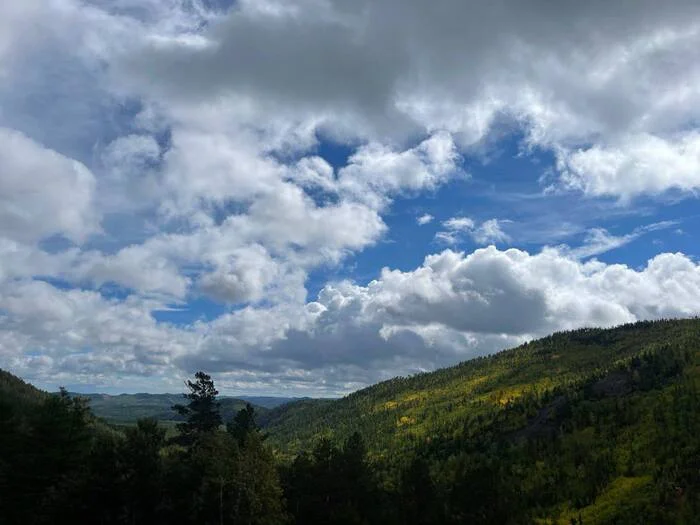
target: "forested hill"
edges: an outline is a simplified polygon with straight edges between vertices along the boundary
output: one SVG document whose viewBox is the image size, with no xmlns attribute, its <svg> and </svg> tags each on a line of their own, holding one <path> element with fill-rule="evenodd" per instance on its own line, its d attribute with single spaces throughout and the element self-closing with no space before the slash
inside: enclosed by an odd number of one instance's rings
<svg viewBox="0 0 700 525">
<path fill-rule="evenodd" d="M 9 405 L 20 405 L 24 406 L 40 402 L 48 395 L 32 385 L 25 382 L 21 379 L 6 371 L 0 369 L 0 399 Z"/>
<path fill-rule="evenodd" d="M 86 399 L 90 408 L 95 415 L 102 418 L 111 423 L 120 425 L 127 424 L 133 424 L 140 418 L 152 418 L 161 422 L 176 421 L 181 421 L 182 417 L 178 415 L 172 410 L 172 406 L 183 402 L 183 394 L 153 394 L 141 393 L 139 394 L 121 394 L 117 395 L 97 394 L 70 394 Z M 225 397 L 220 397 L 219 400 L 222 417 L 225 421 L 231 420 L 237 412 L 245 407 L 247 401 L 235 398 Z M 252 403 L 257 413 L 262 416 L 269 409 Z"/>
<path fill-rule="evenodd" d="M 383 382 L 336 401 L 294 403 L 271 412 L 265 422 L 269 440 L 285 458 L 301 452 L 291 465 L 292 479 L 302 479 L 310 464 L 320 468 L 329 442 L 341 443 L 357 430 L 366 440 L 370 460 L 386 492 L 398 495 L 403 523 L 630 523 L 696 523 L 700 505 L 700 319 L 635 323 L 611 329 L 586 329 L 556 334 L 503 352 L 430 373 Z M 315 443 L 311 459 L 302 452 Z"/>
<path fill-rule="evenodd" d="M 383 455 L 436 440 L 458 440 L 466 437 L 495 415 L 508 420 L 508 431 L 526 432 L 531 423 L 534 408 L 569 391 L 587 386 L 607 396 L 620 397 L 640 388 L 640 365 L 632 363 L 636 357 L 655 355 L 657 359 L 671 358 L 670 348 L 687 348 L 696 360 L 700 355 L 700 319 L 634 323 L 610 329 L 583 329 L 555 334 L 487 357 L 477 358 L 452 367 L 408 377 L 400 377 L 377 384 L 337 400 L 305 400 L 281 406 L 262 417 L 261 421 L 273 444 L 284 452 L 293 453 L 305 448 L 319 436 L 328 436 L 341 441 L 357 430 L 363 435 L 371 451 Z M 688 368 L 688 374 L 695 374 L 695 368 Z"/>
</svg>

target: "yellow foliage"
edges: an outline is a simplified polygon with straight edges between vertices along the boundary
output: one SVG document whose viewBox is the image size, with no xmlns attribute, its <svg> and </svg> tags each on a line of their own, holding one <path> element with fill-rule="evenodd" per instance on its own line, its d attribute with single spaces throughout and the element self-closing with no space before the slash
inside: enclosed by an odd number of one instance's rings
<svg viewBox="0 0 700 525">
<path fill-rule="evenodd" d="M 416 422 L 415 418 L 414 418 L 407 416 L 402 416 L 397 422 L 397 426 L 400 427 L 402 426 L 414 424 Z"/>
</svg>

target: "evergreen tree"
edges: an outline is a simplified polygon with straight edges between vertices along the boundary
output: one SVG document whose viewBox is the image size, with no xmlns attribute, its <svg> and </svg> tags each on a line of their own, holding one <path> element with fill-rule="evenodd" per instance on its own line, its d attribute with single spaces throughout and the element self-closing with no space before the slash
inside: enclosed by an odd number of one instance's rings
<svg viewBox="0 0 700 525">
<path fill-rule="evenodd" d="M 246 403 L 245 408 L 240 410 L 236 415 L 233 420 L 227 423 L 227 430 L 237 441 L 241 447 L 244 443 L 247 436 L 251 433 L 258 431 L 258 427 L 255 421 L 255 413 L 254 409 L 250 403 Z"/>
<path fill-rule="evenodd" d="M 186 385 L 190 392 L 183 395 L 190 402 L 186 405 L 178 404 L 172 407 L 178 414 L 186 418 L 185 422 L 178 425 L 182 440 L 186 444 L 191 444 L 199 435 L 217 430 L 222 424 L 222 419 L 220 413 L 220 405 L 216 398 L 218 393 L 210 376 L 200 370 L 195 375 L 195 381 L 186 380 Z"/>
</svg>

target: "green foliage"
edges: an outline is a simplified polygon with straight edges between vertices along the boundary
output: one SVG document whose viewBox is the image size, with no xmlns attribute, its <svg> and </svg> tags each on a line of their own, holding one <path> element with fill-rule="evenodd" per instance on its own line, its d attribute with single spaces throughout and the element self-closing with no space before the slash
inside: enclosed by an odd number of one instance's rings
<svg viewBox="0 0 700 525">
<path fill-rule="evenodd" d="M 387 381 L 333 402 L 291 404 L 269 413 L 263 428 L 284 458 L 331 438 L 339 443 L 358 430 L 366 438 L 372 469 L 395 508 L 393 519 L 400 523 L 567 523 L 580 517 L 584 523 L 690 523 L 700 510 L 700 361 L 700 321 L 694 319 L 637 323 L 608 330 L 590 329 L 561 333 L 488 357 L 478 359 L 432 373 Z M 302 452 L 292 464 L 314 461 Z"/>
<path fill-rule="evenodd" d="M 213 381 L 201 372 L 188 384 L 187 405 L 179 408 L 185 418 L 184 440 L 167 440 L 163 426 L 149 418 L 118 432 L 93 417 L 82 399 L 44 393 L 0 370 L 0 524 L 100 523 L 104 525 L 169 524 L 432 524 L 490 523 L 593 524 L 695 523 L 700 510 L 700 320 L 640 322 L 609 330 L 587 329 L 554 335 L 490 357 L 475 360 L 429 374 L 387 381 L 336 401 L 301 401 L 260 416 L 250 404 L 231 417 L 223 431 Z"/>
<path fill-rule="evenodd" d="M 234 418 L 234 419 L 227 424 L 227 430 L 236 440 L 241 446 L 245 443 L 246 439 L 250 434 L 255 433 L 259 430 L 255 421 L 255 412 L 251 404 L 246 404 L 245 408 L 239 411 Z"/>
<path fill-rule="evenodd" d="M 6 516 L 6 522 L 43 523 L 48 521 L 46 517 L 61 507 L 60 494 L 70 485 L 70 475 L 80 471 L 89 452 L 91 436 L 89 414 L 82 400 L 78 398 L 71 398 L 63 389 L 59 395 L 38 395 L 22 386 L 19 395 L 9 397 L 19 402 L 18 406 L 2 402 L 5 407 L 0 432 L 0 449 L 3 455 L 0 464 L 0 516 Z M 28 509 L 34 510 L 30 515 L 26 515 Z M 36 512 L 37 507 L 46 511 Z"/>
<path fill-rule="evenodd" d="M 304 453 L 296 458 L 286 473 L 284 484 L 290 510 L 299 524 L 315 524 L 319 523 L 356 524 L 380 522 L 379 491 L 372 472 L 366 460 L 364 441 L 359 434 L 353 434 L 340 449 L 328 439 L 323 438 L 318 441 L 311 454 Z"/>
<path fill-rule="evenodd" d="M 162 494 L 162 486 L 165 473 L 159 453 L 165 444 L 165 430 L 159 427 L 157 421 L 153 419 L 143 419 L 138 421 L 136 426 L 125 430 L 125 440 L 120 445 L 118 452 L 121 456 L 122 478 L 125 485 L 125 494 L 127 505 L 127 515 L 130 523 L 152 523 L 157 515 L 157 510 L 152 503 L 160 501 Z"/>
<path fill-rule="evenodd" d="M 60 395 L 45 394 L 3 373 L 0 419 L 0 523 L 12 525 L 98 523 L 102 525 L 173 524 L 230 524 L 263 525 L 282 524 L 287 521 L 277 469 L 273 457 L 252 420 L 252 407 L 242 410 L 236 422 L 252 421 L 244 427 L 233 425 L 239 438 L 222 430 L 215 400 L 216 391 L 209 377 L 199 372 L 194 382 L 188 382 L 190 404 L 186 407 L 188 439 L 181 444 L 167 443 L 164 429 L 153 419 L 141 419 L 121 433 L 111 430 L 92 417 L 83 398 L 71 398 L 63 389 Z"/>
<path fill-rule="evenodd" d="M 190 401 L 187 405 L 177 404 L 173 406 L 173 410 L 181 416 L 185 418 L 185 422 L 177 425 L 184 442 L 191 442 L 201 435 L 217 430 L 223 424 L 220 412 L 220 404 L 217 400 L 218 393 L 210 376 L 200 371 L 195 374 L 195 381 L 187 380 L 186 385 L 190 391 L 183 396 Z"/>
<path fill-rule="evenodd" d="M 15 408 L 26 407 L 32 407 L 38 404 L 49 395 L 6 371 L 0 369 L 0 402 Z"/>
<path fill-rule="evenodd" d="M 336 401 L 322 400 L 307 400 L 282 406 L 260 417 L 261 426 L 270 436 L 270 442 L 283 454 L 291 455 L 307 447 L 321 436 L 330 436 L 341 441 L 358 430 L 367 441 L 371 456 L 388 458 L 398 449 L 414 449 L 435 439 L 448 441 L 465 438 L 491 420 L 505 417 L 507 411 L 513 428 L 527 420 L 544 399 L 587 382 L 593 384 L 595 380 L 645 354 L 662 355 L 667 341 L 681 341 L 697 334 L 700 323 L 695 320 L 643 322 L 608 330 L 586 329 L 556 334 L 491 356 L 474 359 L 452 367 L 408 377 L 398 377 L 356 392 Z M 640 378 L 625 379 L 622 388 L 636 386 Z M 521 411 L 518 419 L 513 411 Z"/>
</svg>

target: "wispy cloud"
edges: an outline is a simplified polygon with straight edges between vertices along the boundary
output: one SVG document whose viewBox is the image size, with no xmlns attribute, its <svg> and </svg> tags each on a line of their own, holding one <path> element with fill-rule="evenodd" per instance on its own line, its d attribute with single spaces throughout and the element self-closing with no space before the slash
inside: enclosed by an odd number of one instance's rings
<svg viewBox="0 0 700 525">
<path fill-rule="evenodd" d="M 477 243 L 483 245 L 493 243 L 507 243 L 511 241 L 510 236 L 504 232 L 501 225 L 513 221 L 494 219 L 490 219 L 478 224 L 472 219 L 468 217 L 453 217 L 441 223 L 446 230 L 437 232 L 435 236 L 435 240 L 448 244 L 456 244 L 466 235 L 470 237 Z"/>
<path fill-rule="evenodd" d="M 477 229 L 472 232 L 472 236 L 476 242 L 480 244 L 499 243 L 506 243 L 511 241 L 511 237 L 503 231 L 501 224 L 508 221 L 500 221 L 497 219 L 491 219 L 482 223 Z"/>
<path fill-rule="evenodd" d="M 565 250 L 569 255 L 577 259 L 583 259 L 602 254 L 626 245 L 644 235 L 653 232 L 667 229 L 678 225 L 681 221 L 661 221 L 636 228 L 631 232 L 627 234 L 619 236 L 613 235 L 603 228 L 594 228 L 588 231 L 581 246 L 574 248 L 570 248 L 566 247 Z"/>
</svg>

